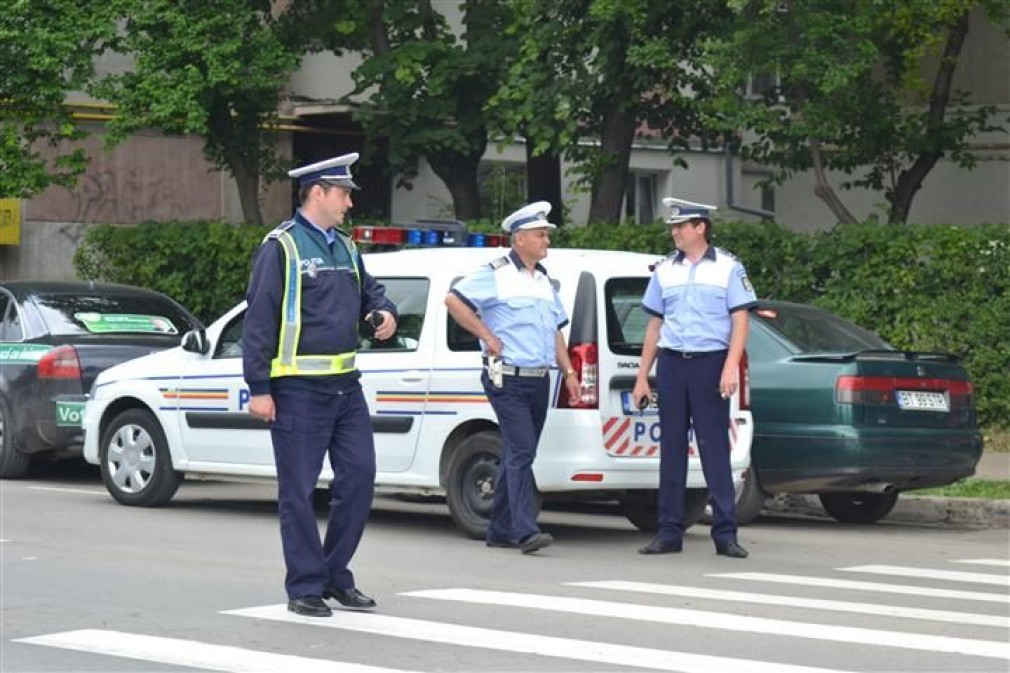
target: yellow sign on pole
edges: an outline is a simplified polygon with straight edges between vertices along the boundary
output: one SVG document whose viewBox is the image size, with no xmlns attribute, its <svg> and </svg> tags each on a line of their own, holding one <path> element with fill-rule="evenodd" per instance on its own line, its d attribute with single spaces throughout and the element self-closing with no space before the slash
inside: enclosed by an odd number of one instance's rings
<svg viewBox="0 0 1010 673">
<path fill-rule="evenodd" d="M 21 221 L 21 199 L 0 199 L 0 245 L 20 245 Z"/>
</svg>

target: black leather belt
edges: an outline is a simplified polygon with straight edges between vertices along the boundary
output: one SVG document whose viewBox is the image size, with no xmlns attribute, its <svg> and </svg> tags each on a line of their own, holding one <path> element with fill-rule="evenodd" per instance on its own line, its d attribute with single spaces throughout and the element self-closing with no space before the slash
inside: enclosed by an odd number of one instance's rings
<svg viewBox="0 0 1010 673">
<path fill-rule="evenodd" d="M 690 352 L 681 351 L 665 348 L 660 348 L 661 353 L 674 357 L 684 359 L 691 359 L 696 358 L 718 356 L 724 355 L 729 351 L 725 350 Z"/>
</svg>

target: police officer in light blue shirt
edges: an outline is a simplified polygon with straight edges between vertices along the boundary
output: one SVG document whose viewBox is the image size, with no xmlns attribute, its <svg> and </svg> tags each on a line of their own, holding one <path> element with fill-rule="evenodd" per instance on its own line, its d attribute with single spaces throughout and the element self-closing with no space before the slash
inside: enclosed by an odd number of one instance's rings
<svg viewBox="0 0 1010 673">
<path fill-rule="evenodd" d="M 667 197 L 663 203 L 672 210 L 668 219 L 677 251 L 656 266 L 641 305 L 651 317 L 646 329 L 640 365 L 632 397 L 639 402 L 651 395 L 648 376 L 658 356 L 656 377 L 661 435 L 658 509 L 659 529 L 656 537 L 638 552 L 642 554 L 679 553 L 682 548 L 689 428 L 693 425 L 713 513 L 711 533 L 718 555 L 744 559 L 749 553 L 738 543 L 729 441 L 729 399 L 739 388 L 738 372 L 748 333 L 748 310 L 756 305 L 756 297 L 742 264 L 734 256 L 710 244 L 713 207 Z"/>
<path fill-rule="evenodd" d="M 537 202 L 521 208 L 503 221 L 502 228 L 511 234 L 512 251 L 463 278 L 452 288 L 445 301 L 450 314 L 461 326 L 479 338 L 485 354 L 486 367 L 481 376 L 483 387 L 497 416 L 502 440 L 502 449 L 486 540 L 487 546 L 517 548 L 524 554 L 535 552 L 552 543 L 552 535 L 540 531 L 536 521 L 535 488 L 532 466 L 548 410 L 551 366 L 556 363 L 564 379 L 567 393 L 572 400 L 579 398 L 580 384 L 572 366 L 561 330 L 568 322 L 567 314 L 541 262 L 546 256 L 550 241 L 549 231 L 557 226 L 546 220 L 552 206 L 547 202 Z"/>
</svg>

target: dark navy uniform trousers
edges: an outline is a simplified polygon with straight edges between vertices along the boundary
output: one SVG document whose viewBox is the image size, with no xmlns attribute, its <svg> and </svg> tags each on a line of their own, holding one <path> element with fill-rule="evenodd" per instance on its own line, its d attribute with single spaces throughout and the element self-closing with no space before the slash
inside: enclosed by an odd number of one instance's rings
<svg viewBox="0 0 1010 673">
<path fill-rule="evenodd" d="M 695 437 L 708 489 L 712 516 L 711 536 L 717 546 L 737 541 L 737 527 L 735 521 L 735 494 L 730 461 L 729 426 L 729 401 L 721 398 L 719 384 L 727 352 L 722 351 L 686 358 L 662 348 L 659 353 L 656 376 L 661 434 L 660 486 L 658 497 L 659 536 L 666 540 L 677 541 L 682 540 L 688 457 L 688 430 L 693 420 Z"/>
<path fill-rule="evenodd" d="M 538 443 L 546 420 L 549 390 L 549 376 L 535 377 L 503 376 L 503 388 L 494 388 L 485 370 L 481 379 L 485 391 L 498 419 L 502 440 L 502 450 L 491 510 L 487 539 L 497 541 L 520 541 L 540 531 L 537 524 L 536 487 L 532 470 Z"/>
<path fill-rule="evenodd" d="M 325 587 L 346 590 L 356 586 L 348 564 L 359 544 L 372 502 L 376 464 L 370 416 L 359 382 L 353 380 L 344 389 L 323 391 L 274 384 L 273 394 L 276 406 L 276 418 L 271 430 L 278 480 L 278 503 L 283 552 L 287 570 L 284 586 L 290 598 L 322 594 Z M 321 541 L 313 505 L 313 497 L 324 459 L 328 456 L 334 475 L 330 490 L 329 514 L 325 536 Z"/>
</svg>

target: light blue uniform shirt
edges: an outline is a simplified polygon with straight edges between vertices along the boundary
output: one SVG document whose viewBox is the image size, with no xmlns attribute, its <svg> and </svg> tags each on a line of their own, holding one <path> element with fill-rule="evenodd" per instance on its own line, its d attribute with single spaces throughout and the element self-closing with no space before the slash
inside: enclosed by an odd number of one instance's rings
<svg viewBox="0 0 1010 673">
<path fill-rule="evenodd" d="M 523 367 L 552 366 L 556 358 L 555 341 L 556 332 L 568 324 L 568 316 L 544 268 L 538 263 L 532 275 L 527 271 L 516 253 L 510 250 L 509 255 L 492 261 L 460 280 L 451 291 L 477 313 L 503 344 L 502 357 L 506 364 Z M 482 341 L 481 346 L 486 351 L 487 345 Z"/>
<path fill-rule="evenodd" d="M 756 296 L 743 266 L 733 255 L 711 245 L 696 263 L 689 262 L 681 251 L 657 264 L 643 298 L 642 306 L 647 313 L 663 319 L 659 343 L 659 347 L 685 352 L 705 352 L 728 349 L 731 332 L 731 313 L 738 310 L 746 310 L 756 305 Z"/>
</svg>

